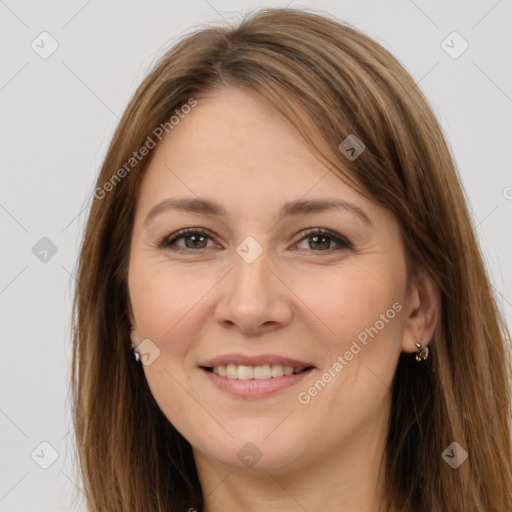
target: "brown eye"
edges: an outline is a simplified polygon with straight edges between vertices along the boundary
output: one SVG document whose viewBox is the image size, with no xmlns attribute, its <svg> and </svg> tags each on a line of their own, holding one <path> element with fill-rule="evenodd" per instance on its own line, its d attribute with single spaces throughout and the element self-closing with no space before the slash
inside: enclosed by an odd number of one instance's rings
<svg viewBox="0 0 512 512">
<path fill-rule="evenodd" d="M 299 234 L 302 236 L 300 242 L 307 240 L 309 246 L 304 249 L 311 249 L 316 252 L 320 252 L 332 250 L 339 250 L 351 248 L 351 244 L 342 236 L 329 230 L 321 228 L 315 228 L 317 229 L 303 231 Z M 331 247 L 333 242 L 338 245 L 338 248 Z"/>
<path fill-rule="evenodd" d="M 181 230 L 174 234 L 170 237 L 166 237 L 159 245 L 160 247 L 165 248 L 188 249 L 204 249 L 208 248 L 207 243 L 210 238 L 210 235 L 208 231 L 196 228 L 192 229 Z M 183 239 L 184 241 L 184 245 L 178 244 L 176 242 Z"/>
</svg>

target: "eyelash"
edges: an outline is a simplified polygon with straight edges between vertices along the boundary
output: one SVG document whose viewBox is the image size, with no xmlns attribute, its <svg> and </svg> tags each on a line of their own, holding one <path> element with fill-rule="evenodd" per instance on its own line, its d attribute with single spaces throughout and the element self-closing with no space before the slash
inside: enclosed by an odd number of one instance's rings
<svg viewBox="0 0 512 512">
<path fill-rule="evenodd" d="M 299 234 L 301 238 L 295 243 L 300 243 L 306 238 L 314 236 L 319 236 L 329 238 L 335 242 L 341 247 L 335 248 L 331 248 L 326 250 L 312 251 L 315 252 L 325 252 L 340 251 L 346 249 L 354 250 L 352 244 L 345 238 L 330 230 L 323 228 L 313 228 L 311 229 L 302 230 Z M 211 233 L 207 230 L 203 228 L 187 228 L 177 232 L 170 236 L 166 236 L 161 239 L 157 245 L 161 248 L 170 248 L 173 250 L 192 250 L 201 251 L 209 248 L 192 249 L 177 246 L 171 247 L 177 240 L 193 235 L 201 235 L 206 236 L 211 239 Z"/>
</svg>

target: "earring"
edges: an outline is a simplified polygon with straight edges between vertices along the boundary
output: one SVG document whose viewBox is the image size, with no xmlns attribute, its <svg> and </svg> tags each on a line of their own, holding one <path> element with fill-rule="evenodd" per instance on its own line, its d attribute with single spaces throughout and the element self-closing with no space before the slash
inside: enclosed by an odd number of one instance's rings
<svg viewBox="0 0 512 512">
<path fill-rule="evenodd" d="M 134 330 L 134 329 L 133 325 L 130 329 L 130 337 L 132 342 L 131 345 L 132 351 L 133 349 L 134 357 L 138 363 L 141 359 L 141 355 L 139 351 L 135 349 L 135 344 L 136 342 L 138 346 L 138 338 L 135 333 Z"/>
<path fill-rule="evenodd" d="M 428 346 L 424 346 L 417 342 L 416 341 L 416 346 L 418 350 L 415 357 L 417 361 L 421 361 L 421 360 L 425 361 L 428 357 L 429 353 L 429 348 Z"/>
</svg>

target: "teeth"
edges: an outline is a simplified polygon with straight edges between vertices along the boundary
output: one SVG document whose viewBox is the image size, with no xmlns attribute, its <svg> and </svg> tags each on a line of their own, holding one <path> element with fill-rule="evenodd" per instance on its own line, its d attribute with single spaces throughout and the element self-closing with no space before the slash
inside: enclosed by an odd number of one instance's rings
<svg viewBox="0 0 512 512">
<path fill-rule="evenodd" d="M 227 365 L 221 365 L 213 368 L 213 373 L 223 377 L 234 379 L 245 380 L 255 379 L 259 380 L 264 379 L 277 378 L 299 373 L 305 369 L 303 368 L 295 368 L 291 366 L 277 365 L 270 365 L 252 366 L 229 364 Z"/>
<path fill-rule="evenodd" d="M 254 367 L 253 371 L 253 375 L 254 379 L 267 379 L 271 378 L 271 366 L 269 365 L 265 365 L 261 366 L 258 366 Z"/>
<path fill-rule="evenodd" d="M 253 379 L 254 377 L 254 368 L 249 366 L 238 365 L 238 379 L 241 380 L 246 380 Z"/>
<path fill-rule="evenodd" d="M 284 374 L 284 367 L 281 365 L 272 365 L 271 370 L 271 377 L 274 378 L 282 377 Z"/>
</svg>

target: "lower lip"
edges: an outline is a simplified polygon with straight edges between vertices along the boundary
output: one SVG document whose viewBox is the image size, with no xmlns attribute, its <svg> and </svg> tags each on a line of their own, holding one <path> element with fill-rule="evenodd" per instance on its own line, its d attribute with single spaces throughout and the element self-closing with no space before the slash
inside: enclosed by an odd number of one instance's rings
<svg viewBox="0 0 512 512">
<path fill-rule="evenodd" d="M 242 380 L 223 377 L 200 367 L 201 370 L 211 382 L 221 390 L 238 397 L 247 398 L 262 398 L 288 388 L 297 384 L 314 370 L 313 368 L 299 373 L 275 378 L 263 379 L 256 379 Z"/>
</svg>

